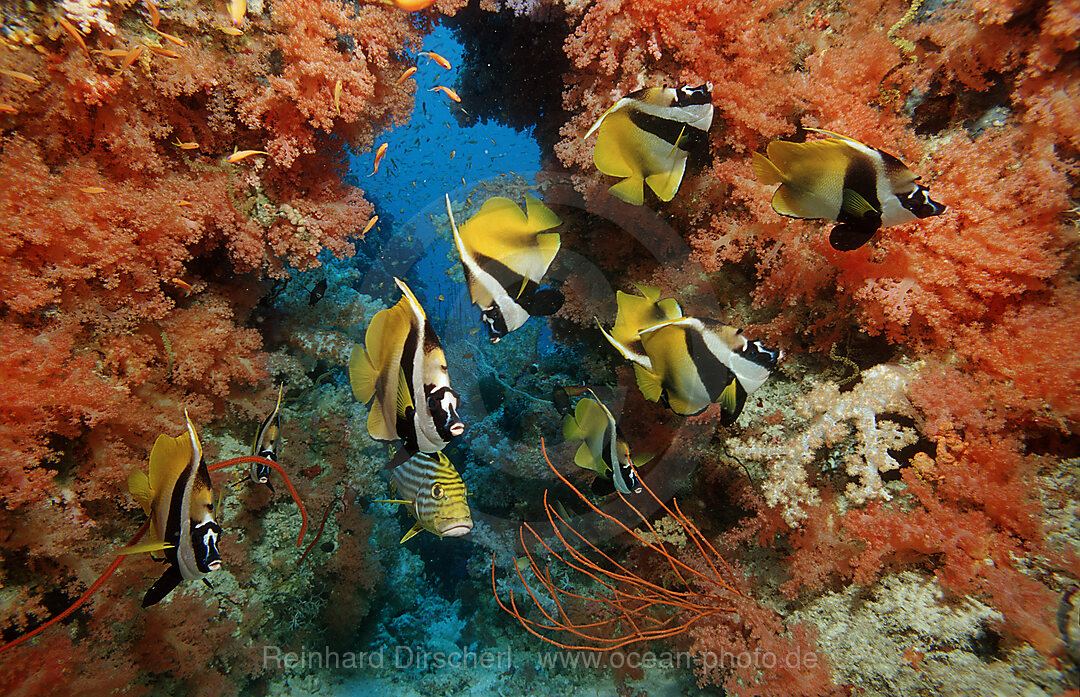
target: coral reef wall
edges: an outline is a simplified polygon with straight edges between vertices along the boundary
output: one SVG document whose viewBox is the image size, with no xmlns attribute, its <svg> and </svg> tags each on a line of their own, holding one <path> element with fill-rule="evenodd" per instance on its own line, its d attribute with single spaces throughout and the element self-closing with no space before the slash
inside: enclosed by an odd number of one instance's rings
<svg viewBox="0 0 1080 697">
<path fill-rule="evenodd" d="M 243 439 L 273 405 L 272 369 L 252 310 L 274 280 L 320 264 L 321 252 L 345 257 L 373 209 L 360 190 L 342 184 L 347 149 L 368 150 L 377 132 L 410 117 L 414 84 L 396 82 L 437 12 L 453 12 L 454 2 L 442 0 L 428 13 L 411 15 L 385 3 L 344 3 L 336 0 L 252 2 L 234 24 L 222 3 L 159 2 L 5 3 L 0 54 L 0 346 L 0 459 L 0 556 L 4 573 L 0 602 L 5 640 L 39 624 L 84 590 L 138 525 L 142 517 L 126 492 L 126 475 L 144 464 L 155 436 L 181 432 L 185 408 L 200 430 L 211 422 L 238 425 Z M 137 667 L 185 682 L 208 659 L 219 668 L 200 688 L 208 693 L 255 670 L 232 666 L 232 654 L 259 613 L 257 601 L 224 623 L 198 596 L 142 617 L 130 588 L 140 588 L 155 566 L 149 563 L 106 587 L 88 624 L 2 656 L 4 694 L 115 689 L 138 693 L 147 689 Z M 21 671 L 48 654 L 66 657 L 42 671 Z M 239 576 L 250 562 L 242 557 L 229 560 Z M 176 647 L 176 665 L 161 657 Z"/>
</svg>

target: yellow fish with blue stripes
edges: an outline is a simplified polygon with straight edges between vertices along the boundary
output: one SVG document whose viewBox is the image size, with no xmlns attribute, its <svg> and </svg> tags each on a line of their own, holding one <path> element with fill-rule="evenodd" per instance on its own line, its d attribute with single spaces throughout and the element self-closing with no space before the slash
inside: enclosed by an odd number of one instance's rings
<svg viewBox="0 0 1080 697">
<path fill-rule="evenodd" d="M 399 543 L 404 543 L 424 529 L 440 537 L 458 537 L 469 533 L 473 526 L 465 485 L 456 469 L 443 452 L 432 454 L 418 453 L 394 468 L 391 474 L 391 482 L 397 498 L 379 502 L 405 505 L 417 521 L 403 537 Z"/>
</svg>

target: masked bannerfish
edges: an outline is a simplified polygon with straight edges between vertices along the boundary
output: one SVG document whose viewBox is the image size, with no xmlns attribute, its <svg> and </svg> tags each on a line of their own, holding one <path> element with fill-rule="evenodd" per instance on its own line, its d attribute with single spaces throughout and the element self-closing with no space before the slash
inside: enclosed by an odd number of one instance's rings
<svg viewBox="0 0 1080 697">
<path fill-rule="evenodd" d="M 619 432 L 614 417 L 604 404 L 590 391 L 592 398 L 583 398 L 577 404 L 574 413 L 564 418 L 562 428 L 564 439 L 583 441 L 575 456 L 575 462 L 578 466 L 612 478 L 616 490 L 624 494 L 642 492 L 635 468 L 647 461 L 643 457 L 638 463 L 632 462 L 629 447 Z"/>
<path fill-rule="evenodd" d="M 367 329 L 364 346 L 355 345 L 350 356 L 349 375 L 354 396 L 364 404 L 375 398 L 370 408 L 367 426 L 372 437 L 381 441 L 404 440 L 407 451 L 430 453 L 442 450 L 448 442 L 464 432 L 464 425 L 458 415 L 458 396 L 450 386 L 445 356 L 439 340 L 414 294 L 401 280 L 394 278 L 404 296 L 394 307 L 377 312 Z"/>
<path fill-rule="evenodd" d="M 637 360 L 633 351 L 605 331 L 605 336 L 622 355 L 633 362 L 638 385 L 645 397 L 652 401 L 663 400 L 676 413 L 682 415 L 698 414 L 715 401 L 721 404 L 721 423 L 729 426 L 739 417 L 747 396 L 760 388 L 783 353 L 764 348 L 758 341 L 748 341 L 739 330 L 710 319 L 683 317 L 669 319 L 647 326 L 636 326 L 628 320 L 623 331 L 640 339 L 647 361 Z M 619 300 L 619 315 L 615 324 L 630 317 L 639 299 L 624 293 Z"/>
<path fill-rule="evenodd" d="M 660 290 L 654 287 L 634 285 L 643 296 L 631 295 L 618 290 L 616 294 L 618 311 L 615 324 L 610 334 L 597 322 L 598 326 L 612 345 L 627 359 L 647 369 L 652 370 L 651 361 L 645 353 L 639 333 L 642 328 L 652 326 L 661 322 L 682 317 L 682 311 L 677 301 L 673 298 L 660 299 Z"/>
<path fill-rule="evenodd" d="M 168 568 L 146 593 L 141 606 L 149 607 L 163 599 L 183 580 L 202 579 L 221 565 L 217 546 L 222 530 L 213 517 L 213 490 L 207 467 L 202 458 L 202 448 L 192 423 L 185 412 L 188 432 L 176 438 L 160 435 L 151 450 L 148 475 L 139 470 L 133 471 L 128 479 L 129 491 L 151 518 L 148 541 L 122 550 L 123 555 L 144 552 L 163 552 Z"/>
<path fill-rule="evenodd" d="M 467 500 L 467 490 L 459 474 L 443 452 L 431 455 L 422 453 L 413 455 L 392 470 L 391 481 L 397 499 L 380 501 L 405 505 L 417 521 L 399 542 L 403 543 L 424 529 L 441 537 L 455 537 L 464 535 L 471 531 L 473 524 Z"/>
<path fill-rule="evenodd" d="M 279 388 L 277 401 L 273 411 L 261 424 L 257 433 L 251 454 L 265 458 L 276 462 L 281 439 L 280 430 L 280 408 L 283 384 Z M 273 493 L 274 489 L 269 480 L 270 466 L 252 462 L 250 472 L 252 480 L 258 483 L 265 484 Z"/>
<path fill-rule="evenodd" d="M 604 113 L 586 134 L 585 138 L 599 130 L 593 157 L 599 172 L 624 179 L 609 189 L 610 193 L 631 204 L 643 205 L 645 183 L 661 201 L 671 201 L 681 184 L 689 152 L 707 146 L 707 134 L 713 119 L 711 83 L 696 87 L 660 88 L 647 88 L 623 97 Z"/>
<path fill-rule="evenodd" d="M 856 249 L 869 241 L 878 229 L 944 213 L 947 207 L 930 199 L 927 189 L 917 183 L 918 177 L 895 156 L 841 135 L 818 129 L 806 129 L 833 137 L 802 143 L 774 141 L 767 146 L 767 157 L 754 152 L 753 165 L 758 180 L 767 185 L 781 184 L 773 196 L 772 205 L 776 212 L 789 217 L 832 220 L 838 222 L 830 234 L 830 243 L 836 250 L 847 251 Z"/>
<path fill-rule="evenodd" d="M 485 201 L 480 210 L 459 228 L 455 222 L 448 195 L 446 203 L 455 243 L 462 263 L 472 302 L 480 308 L 490 339 L 494 342 L 523 325 L 530 316 L 545 316 L 553 314 L 562 306 L 563 297 L 558 290 L 540 284 L 560 248 L 560 234 L 543 232 L 559 225 L 561 220 L 538 199 L 526 193 L 526 213 L 511 200 L 503 197 L 494 197 Z"/>
</svg>

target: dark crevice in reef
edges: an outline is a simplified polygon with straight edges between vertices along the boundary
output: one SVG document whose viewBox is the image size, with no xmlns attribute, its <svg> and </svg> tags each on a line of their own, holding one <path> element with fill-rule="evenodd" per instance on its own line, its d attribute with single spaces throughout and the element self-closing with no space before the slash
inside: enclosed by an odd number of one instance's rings
<svg viewBox="0 0 1080 697">
<path fill-rule="evenodd" d="M 472 0 L 468 6 L 446 21 L 464 47 L 464 60 L 455 89 L 461 98 L 461 109 L 455 112 L 463 125 L 492 121 L 525 131 L 531 130 L 542 151 L 550 154 L 559 138 L 558 130 L 569 117 L 562 104 L 563 76 L 571 67 L 562 47 L 570 29 L 565 13 L 559 8 L 551 8 L 542 21 L 518 16 L 506 9 L 495 12 L 480 10 L 479 0 Z"/>
</svg>

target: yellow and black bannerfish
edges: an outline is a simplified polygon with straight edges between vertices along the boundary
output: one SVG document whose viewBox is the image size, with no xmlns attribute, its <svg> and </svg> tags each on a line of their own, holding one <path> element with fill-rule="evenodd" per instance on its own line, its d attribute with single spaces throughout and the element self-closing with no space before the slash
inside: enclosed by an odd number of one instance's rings
<svg viewBox="0 0 1080 697">
<path fill-rule="evenodd" d="M 624 358 L 651 370 L 651 361 L 645 353 L 639 333 L 643 328 L 652 326 L 665 321 L 682 317 L 682 311 L 677 301 L 673 298 L 660 298 L 661 292 L 658 288 L 634 284 L 635 288 L 643 295 L 639 296 L 617 291 L 616 296 L 618 311 L 615 323 L 609 335 L 597 319 L 597 324 L 613 346 L 622 353 Z"/>
<path fill-rule="evenodd" d="M 661 201 L 669 201 L 675 196 L 681 183 L 689 153 L 707 146 L 707 134 L 712 122 L 711 83 L 695 87 L 647 88 L 623 97 L 604 113 L 586 134 L 585 138 L 599 130 L 593 157 L 599 172 L 624 179 L 609 189 L 610 193 L 631 204 L 642 205 L 644 201 L 644 184 L 648 185 Z"/>
<path fill-rule="evenodd" d="M 583 440 L 575 455 L 575 462 L 578 466 L 612 478 L 616 490 L 624 494 L 641 493 L 641 486 L 636 473 L 636 467 L 648 461 L 643 458 L 636 463 L 632 460 L 629 447 L 619 432 L 615 419 L 608 408 L 590 391 L 592 398 L 583 398 L 578 402 L 573 414 L 568 415 L 563 419 L 562 430 L 565 440 Z"/>
<path fill-rule="evenodd" d="M 455 222 L 448 195 L 446 204 L 456 247 L 460 257 L 472 301 L 480 308 L 492 342 L 497 342 L 504 336 L 522 326 L 530 316 L 547 316 L 555 313 L 562 306 L 563 296 L 558 290 L 540 284 L 561 246 L 560 234 L 546 231 L 561 224 L 560 219 L 538 199 L 526 193 L 526 211 L 508 198 L 494 197 L 486 200 L 477 213 L 459 227 Z"/>
<path fill-rule="evenodd" d="M 467 490 L 459 474 L 443 452 L 432 454 L 415 454 L 392 470 L 391 481 L 396 498 L 379 502 L 405 505 L 417 522 L 403 537 L 399 543 L 405 542 L 423 530 L 427 530 L 440 537 L 453 537 L 462 536 L 470 532 L 473 526 L 470 509 L 467 502 Z"/>
<path fill-rule="evenodd" d="M 202 579 L 221 565 L 217 544 L 223 531 L 213 518 L 213 490 L 200 442 L 186 411 L 187 433 L 175 438 L 164 435 L 158 437 L 151 451 L 148 475 L 137 469 L 128 478 L 129 491 L 151 519 L 147 542 L 120 550 L 124 555 L 145 552 L 163 552 L 168 568 L 146 593 L 141 606 L 150 607 L 166 597 L 181 581 Z"/>
<path fill-rule="evenodd" d="M 260 426 L 253 444 L 251 454 L 271 460 L 276 462 L 281 441 L 280 422 L 280 410 L 283 384 L 279 386 L 277 400 L 274 409 Z M 266 485 L 272 493 L 274 489 L 269 480 L 270 467 L 259 463 L 251 463 L 250 475 L 253 481 Z"/>
<path fill-rule="evenodd" d="M 830 243 L 836 250 L 847 251 L 857 249 L 870 240 L 878 229 L 944 213 L 947 207 L 930 199 L 927 189 L 917 183 L 918 177 L 895 156 L 844 136 L 820 129 L 806 129 L 832 137 L 801 143 L 774 141 L 767 146 L 767 156 L 757 153 L 753 154 L 753 167 L 758 180 L 767 185 L 780 184 L 771 201 L 775 212 L 789 217 L 838 221 L 830 234 Z"/>
<path fill-rule="evenodd" d="M 365 403 L 372 401 L 367 422 L 368 431 L 374 439 L 387 442 L 402 439 L 408 452 L 432 453 L 442 450 L 451 440 L 464 432 L 464 425 L 458 415 L 459 396 L 450 386 L 446 360 L 441 344 L 416 297 L 404 282 L 396 278 L 395 282 L 404 295 L 395 306 L 376 313 L 367 329 L 364 346 L 355 345 L 350 356 L 349 372 L 352 389 L 357 400 Z"/>
<path fill-rule="evenodd" d="M 635 353 L 606 331 L 604 336 L 625 357 L 633 362 L 638 385 L 643 395 L 652 402 L 662 400 L 676 413 L 682 415 L 696 415 L 713 403 L 721 403 L 721 421 L 725 426 L 734 423 L 743 408 L 746 398 L 763 384 L 782 356 L 782 352 L 767 349 L 758 341 L 748 341 L 741 331 L 715 320 L 682 316 L 663 320 L 648 326 L 637 326 L 632 322 L 626 322 L 624 331 L 640 340 L 646 360 L 635 359 Z M 619 302 L 619 313 L 624 322 L 640 304 L 634 296 L 624 294 Z"/>
</svg>

